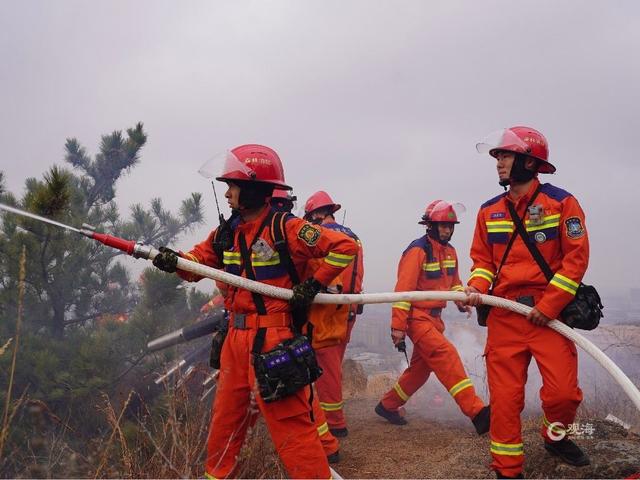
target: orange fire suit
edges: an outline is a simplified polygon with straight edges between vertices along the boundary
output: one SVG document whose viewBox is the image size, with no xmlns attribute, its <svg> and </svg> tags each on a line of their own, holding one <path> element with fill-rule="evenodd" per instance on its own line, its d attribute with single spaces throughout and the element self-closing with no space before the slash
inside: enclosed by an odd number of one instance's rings
<svg viewBox="0 0 640 480">
<path fill-rule="evenodd" d="M 334 345 L 317 349 L 316 354 L 319 364 L 323 370 L 323 374 L 316 382 L 316 386 L 320 400 L 320 405 L 326 414 L 327 421 L 331 429 L 339 429 L 346 428 L 346 421 L 343 409 L 344 404 L 342 394 L 342 365 L 347 345 L 356 320 L 357 305 L 348 305 L 344 312 L 347 323 L 346 339 Z M 323 227 L 346 234 L 358 243 L 358 250 L 356 258 L 340 275 L 340 281 L 343 293 L 361 293 L 364 272 L 363 259 L 363 250 L 360 240 L 350 229 L 332 221 L 323 222 Z M 330 305 L 325 305 L 330 308 L 336 306 Z"/>
<path fill-rule="evenodd" d="M 588 240 L 582 208 L 570 193 L 549 184 L 544 184 L 529 211 L 526 206 L 540 182 L 535 178 L 530 189 L 523 197 L 515 200 L 506 192 L 483 204 L 479 211 L 471 250 L 473 266 L 468 284 L 483 293 L 488 292 L 511 235 L 517 235 L 506 202 L 512 202 L 528 233 L 555 274 L 549 283 L 519 235 L 515 240 L 494 287 L 493 294 L 510 300 L 532 297 L 538 310 L 549 318 L 557 319 L 561 311 L 574 297 L 588 264 Z M 493 307 L 487 320 L 488 334 L 485 352 L 486 356 L 491 408 L 491 440 L 492 468 L 508 476 L 518 475 L 522 470 L 524 454 L 521 432 L 520 413 L 524 407 L 524 390 L 530 358 L 535 358 L 544 383 L 540 391 L 543 414 L 541 430 L 545 441 L 552 441 L 547 434 L 547 428 L 551 428 L 555 435 L 565 433 L 565 427 L 573 422 L 576 410 L 583 397 L 577 381 L 577 352 L 573 343 L 552 329 L 534 325 L 519 314 Z"/>
<path fill-rule="evenodd" d="M 471 418 L 475 417 L 485 405 L 476 394 L 472 382 L 466 373 L 461 360 L 455 347 L 443 334 L 445 327 L 441 317 L 441 310 L 446 307 L 446 301 L 432 301 L 402 302 L 392 304 L 391 329 L 406 331 L 414 346 L 412 357 L 409 365 L 392 389 L 383 396 L 381 403 L 385 409 L 395 411 L 409 399 L 427 380 L 432 371 L 449 392 L 464 414 Z M 443 245 L 425 235 L 411 243 L 403 254 L 398 267 L 398 278 L 395 291 L 433 290 L 444 291 L 459 291 L 463 289 L 458 272 L 458 264 L 456 250 L 449 244 Z"/>
<path fill-rule="evenodd" d="M 300 390 L 295 394 L 271 403 L 265 403 L 257 391 L 251 352 L 258 327 L 266 327 L 266 337 L 262 351 L 269 351 L 279 343 L 292 337 L 290 308 L 288 302 L 270 297 L 263 297 L 267 315 L 259 315 L 250 291 L 230 286 L 224 303 L 230 314 L 230 328 L 221 352 L 221 367 L 217 391 L 212 410 L 213 421 L 209 436 L 205 469 L 207 477 L 222 478 L 232 476 L 236 467 L 236 461 L 252 418 L 250 407 L 251 392 L 255 392 L 256 405 L 264 417 L 275 447 L 291 478 L 330 478 L 328 462 L 316 428 L 310 417 L 309 387 Z M 219 258 L 211 246 L 215 231 L 184 256 L 188 259 L 246 277 L 240 250 L 240 236 L 245 238 L 248 249 L 252 251 L 253 239 L 261 238 L 271 249 L 271 258 L 265 258 L 264 249 L 251 255 L 251 268 L 257 280 L 272 285 L 287 288 L 293 287 L 286 268 L 277 253 L 267 219 L 270 209 L 265 208 L 257 219 L 247 222 L 237 219 L 234 223 L 234 246 Z M 314 274 L 314 278 L 323 285 L 330 283 L 353 259 L 357 251 L 356 243 L 344 235 L 314 226 L 300 219 L 291 217 L 285 224 L 287 243 L 291 258 L 298 272 L 302 272 L 310 258 L 324 258 L 325 262 Z M 201 278 L 188 272 L 178 271 L 179 276 L 187 280 L 196 281 Z"/>
</svg>

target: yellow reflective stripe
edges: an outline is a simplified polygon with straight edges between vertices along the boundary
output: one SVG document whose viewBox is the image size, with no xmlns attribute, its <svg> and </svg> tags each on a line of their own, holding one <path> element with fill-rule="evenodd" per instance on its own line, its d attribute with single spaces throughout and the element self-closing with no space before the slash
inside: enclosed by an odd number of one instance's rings
<svg viewBox="0 0 640 480">
<path fill-rule="evenodd" d="M 524 453 L 523 443 L 507 444 L 491 441 L 491 445 L 490 449 L 492 453 L 500 455 L 514 456 L 523 455 Z"/>
<path fill-rule="evenodd" d="M 547 428 L 551 428 L 553 432 L 561 434 L 562 433 L 566 433 L 566 429 L 561 427 L 556 424 L 556 425 L 552 424 L 546 417 L 547 416 L 543 414 L 543 423 Z M 553 422 L 556 423 L 558 422 Z"/>
<path fill-rule="evenodd" d="M 225 265 L 229 265 L 233 264 L 237 265 L 241 265 L 241 257 L 240 253 L 227 251 L 223 251 L 223 262 Z"/>
<path fill-rule="evenodd" d="M 450 396 L 454 397 L 463 390 L 469 387 L 470 387 L 474 386 L 469 378 L 465 378 L 456 384 L 450 389 L 449 390 Z"/>
<path fill-rule="evenodd" d="M 451 287 L 451 290 L 454 291 L 464 291 L 464 287 L 463 286 L 459 284 L 460 285 L 455 285 Z"/>
<path fill-rule="evenodd" d="M 571 294 L 571 295 L 575 295 L 579 286 L 579 284 L 572 280 L 560 274 L 556 273 L 552 279 L 551 278 L 550 284 L 567 292 Z"/>
<path fill-rule="evenodd" d="M 280 264 L 280 258 L 278 253 L 275 253 L 269 260 L 263 261 L 254 260 L 255 255 L 256 254 L 252 255 L 252 265 L 257 267 L 264 266 L 270 266 Z"/>
<path fill-rule="evenodd" d="M 325 257 L 324 261 L 329 264 L 333 266 L 340 267 L 344 267 L 348 266 L 355 257 L 355 255 L 348 255 L 340 254 L 333 252 L 329 252 L 329 254 Z"/>
<path fill-rule="evenodd" d="M 197 257 L 190 253 L 189 253 L 184 254 L 188 257 L 188 259 L 197 263 L 200 263 Z"/>
<path fill-rule="evenodd" d="M 526 231 L 534 231 L 554 227 L 559 226 L 560 222 L 560 214 L 555 214 L 557 215 L 553 215 L 547 216 L 542 218 L 542 223 L 538 224 L 532 224 L 531 220 L 526 220 Z"/>
<path fill-rule="evenodd" d="M 256 260 L 256 255 L 252 253 L 252 265 L 257 267 L 277 265 L 280 264 L 280 258 L 278 253 L 276 253 L 269 259 L 264 261 Z M 229 265 L 233 264 L 237 265 L 241 265 L 241 253 L 225 251 L 223 254 L 223 262 L 225 265 Z"/>
<path fill-rule="evenodd" d="M 509 233 L 514 231 L 514 224 L 512 221 L 504 220 L 498 221 L 489 221 L 485 222 L 488 233 Z"/>
<path fill-rule="evenodd" d="M 393 387 L 393 388 L 398 395 L 402 400 L 406 402 L 409 398 L 409 396 L 402 388 L 399 383 L 396 383 Z"/>
<path fill-rule="evenodd" d="M 440 263 L 438 262 L 433 262 L 429 263 L 423 263 L 423 270 L 428 271 L 439 271 L 440 269 Z"/>
<path fill-rule="evenodd" d="M 397 308 L 403 310 L 409 311 L 411 308 L 411 303 L 409 302 L 399 301 L 401 302 L 395 302 L 392 304 L 392 308 Z"/>
<path fill-rule="evenodd" d="M 445 268 L 455 268 L 456 266 L 456 261 L 454 260 L 445 260 L 442 262 L 442 266 Z"/>
<path fill-rule="evenodd" d="M 206 472 L 205 473 L 205 478 L 212 480 L 218 480 L 217 477 L 214 476 Z"/>
<path fill-rule="evenodd" d="M 333 403 L 319 402 L 319 404 L 322 410 L 327 411 L 337 411 L 342 409 L 345 402 L 341 401 L 343 402 Z"/>
<path fill-rule="evenodd" d="M 484 279 L 492 283 L 494 279 L 494 275 L 491 271 L 481 268 L 477 268 L 472 271 L 470 278 L 479 277 Z"/>
<path fill-rule="evenodd" d="M 317 429 L 319 436 L 325 435 L 325 434 L 329 432 L 329 427 L 327 422 L 325 422 L 317 428 Z"/>
</svg>

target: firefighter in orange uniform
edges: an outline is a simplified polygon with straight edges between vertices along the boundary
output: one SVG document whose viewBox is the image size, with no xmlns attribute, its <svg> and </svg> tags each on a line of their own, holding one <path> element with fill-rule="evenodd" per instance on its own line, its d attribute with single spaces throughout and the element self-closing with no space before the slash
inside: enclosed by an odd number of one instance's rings
<svg viewBox="0 0 640 480">
<path fill-rule="evenodd" d="M 315 382 L 316 390 L 312 403 L 312 407 L 315 424 L 322 443 L 323 448 L 330 464 L 334 464 L 340 462 L 339 444 L 338 440 L 331 431 L 325 414 L 320 405 L 319 398 L 317 391 L 318 382 L 327 375 L 326 369 L 320 378 Z M 273 210 L 290 214 L 295 207 L 295 203 L 297 199 L 291 192 L 283 190 L 274 190 L 270 203 Z M 319 263 L 321 265 L 322 261 L 320 258 L 307 263 Z M 324 369 L 320 361 L 317 349 L 316 354 L 320 366 Z"/>
<path fill-rule="evenodd" d="M 268 227 L 275 213 L 267 205 L 274 189 L 290 190 L 284 179 L 282 164 L 275 151 L 262 145 L 244 145 L 227 152 L 222 174 L 216 179 L 229 185 L 225 195 L 232 210 L 236 213 L 229 224 L 225 222 L 188 253 L 175 252 L 164 247 L 154 261 L 156 267 L 169 272 L 176 271 L 177 256 L 279 287 L 293 288 L 293 296 L 289 302 L 252 293 L 247 290 L 231 286 L 224 302 L 229 312 L 229 332 L 222 348 L 221 369 L 212 413 L 213 419 L 209 434 L 205 473 L 208 478 L 225 478 L 235 475 L 237 459 L 248 427 L 254 419 L 252 397 L 263 416 L 277 451 L 291 478 L 330 478 L 330 469 L 315 426 L 310 415 L 310 386 L 299 387 L 299 382 L 289 384 L 289 376 L 279 376 L 274 397 L 263 398 L 262 392 L 269 388 L 268 376 L 263 376 L 260 369 L 278 372 L 282 364 L 291 365 L 299 376 L 299 363 L 289 361 L 292 355 L 300 355 L 306 366 L 310 356 L 301 336 L 294 335 L 292 312 L 308 307 L 322 287 L 330 283 L 353 259 L 357 251 L 356 243 L 344 235 L 317 227 L 295 217 L 289 217 L 284 224 L 286 239 L 286 254 L 297 271 L 302 271 L 311 258 L 324 258 L 325 262 L 312 276 L 294 286 L 288 272 L 288 267 L 273 238 L 273 229 Z M 178 270 L 179 276 L 190 281 L 201 280 L 197 275 Z M 298 350 L 289 349 L 293 338 Z"/>
<path fill-rule="evenodd" d="M 426 382 L 431 372 L 435 374 L 456 402 L 463 413 L 471 419 L 478 434 L 484 434 L 489 430 L 490 410 L 476 394 L 472 383 L 466 372 L 456 349 L 444 335 L 445 326 L 440 314 L 446 306 L 446 301 L 406 302 L 402 301 L 392 304 L 391 336 L 396 347 L 404 346 L 405 335 L 409 336 L 414 345 L 412 357 L 409 365 L 392 389 L 386 393 L 375 409 L 376 413 L 394 424 L 403 425 L 408 422 L 397 411 Z M 396 292 L 421 290 L 452 291 L 462 291 L 463 287 L 459 278 L 457 255 L 453 246 L 449 243 L 458 220 L 456 210 L 463 210 L 463 205 L 437 200 L 428 205 L 420 224 L 428 226 L 426 235 L 412 242 L 402 255 L 398 268 L 398 279 L 395 288 Z M 456 301 L 457 308 L 465 313 L 469 308 Z"/>
<path fill-rule="evenodd" d="M 336 342 L 331 342 L 326 346 L 316 349 L 317 360 L 323 370 L 323 374 L 316 383 L 321 408 L 325 411 L 327 420 L 332 434 L 337 437 L 346 437 L 348 433 L 346 420 L 343 410 L 344 404 L 342 394 L 342 364 L 347 346 L 355 323 L 356 317 L 361 311 L 357 305 L 338 306 L 330 305 L 318 305 L 311 311 L 311 315 L 327 315 L 327 310 L 331 310 L 334 317 L 341 317 L 337 321 L 347 326 L 343 337 Z M 341 293 L 361 293 L 364 272 L 363 261 L 363 250 L 360 240 L 349 228 L 335 222 L 334 213 L 341 208 L 341 204 L 336 204 L 326 192 L 318 191 L 309 197 L 305 205 L 305 219 L 314 224 L 345 234 L 357 242 L 358 248 L 356 259 L 342 272 L 335 286 Z"/>
<path fill-rule="evenodd" d="M 519 126 L 497 132 L 477 146 L 479 153 L 487 152 L 496 158 L 500 185 L 509 190 L 482 205 L 478 214 L 471 252 L 473 267 L 466 291 L 471 305 L 480 305 L 479 293 L 487 293 L 492 285 L 494 295 L 527 304 L 533 308 L 527 318 L 504 309 L 492 308 L 486 321 L 488 335 L 485 349 L 492 414 L 490 435 L 491 441 L 492 466 L 499 478 L 521 478 L 524 458 L 520 414 L 523 408 L 528 367 L 533 356 L 544 382 L 540 391 L 543 413 L 541 429 L 545 447 L 550 453 L 575 466 L 587 465 L 590 461 L 577 445 L 567 438 L 566 428 L 574 421 L 576 410 L 582 399 L 582 393 L 577 381 L 577 352 L 573 342 L 545 325 L 558 317 L 563 308 L 572 300 L 587 268 L 589 249 L 584 214 L 577 200 L 568 192 L 550 184 L 542 184 L 537 180 L 538 173 L 555 173 L 555 168 L 548 160 L 548 144 L 544 136 L 532 128 Z M 547 280 L 540 267 L 516 230 L 509 206 L 523 222 L 529 242 L 536 246 L 554 274 L 552 281 Z M 513 241 L 505 257 L 511 237 Z"/>
</svg>

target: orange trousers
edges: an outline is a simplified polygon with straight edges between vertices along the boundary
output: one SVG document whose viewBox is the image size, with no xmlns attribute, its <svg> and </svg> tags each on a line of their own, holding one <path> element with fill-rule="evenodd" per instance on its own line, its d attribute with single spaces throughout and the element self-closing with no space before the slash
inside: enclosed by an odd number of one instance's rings
<svg viewBox="0 0 640 480">
<path fill-rule="evenodd" d="M 490 430 L 492 462 L 491 467 L 506 476 L 515 476 L 521 473 L 524 460 L 520 414 L 525 406 L 525 388 L 529 363 L 534 357 L 542 378 L 540 393 L 544 415 L 541 424 L 541 432 L 546 441 L 559 440 L 566 435 L 566 428 L 574 421 L 576 410 L 582 399 L 582 392 L 578 385 L 577 374 L 577 352 L 574 343 L 548 327 L 536 326 L 520 315 L 503 309 L 493 308 L 487 322 L 488 334 L 485 351 L 491 404 L 491 423 Z"/>
<path fill-rule="evenodd" d="M 233 476 L 237 465 L 237 458 L 245 438 L 247 428 L 255 422 L 258 411 L 264 416 L 266 424 L 277 451 L 290 478 L 330 478 L 329 465 L 319 437 L 317 426 L 310 419 L 309 386 L 295 394 L 272 403 L 265 403 L 256 390 L 255 372 L 251 363 L 253 342 L 257 329 L 240 330 L 230 327 L 221 355 L 221 368 L 213 407 L 211 427 L 209 433 L 205 469 L 207 477 L 222 478 Z M 263 351 L 268 351 L 284 340 L 292 337 L 291 329 L 284 327 L 269 327 L 267 332 Z M 257 411 L 251 409 L 251 391 L 255 392 Z"/>
<path fill-rule="evenodd" d="M 431 372 L 434 373 L 456 402 L 463 413 L 470 418 L 474 418 L 484 406 L 483 402 L 476 394 L 472 382 L 468 377 L 457 351 L 451 342 L 443 335 L 444 325 L 441 319 L 435 317 L 430 320 L 409 320 L 407 333 L 414 345 L 410 364 L 390 391 L 385 394 L 381 401 L 382 405 L 388 410 L 397 411 L 427 380 Z"/>
<path fill-rule="evenodd" d="M 316 386 L 320 402 L 320 406 L 324 410 L 329 427 L 333 429 L 338 428 L 346 428 L 347 425 L 343 409 L 344 404 L 342 394 L 342 365 L 347 345 L 356 320 L 348 322 L 347 334 L 345 340 L 337 345 L 321 348 L 316 350 L 316 356 L 319 364 L 324 372 L 316 382 Z"/>
</svg>

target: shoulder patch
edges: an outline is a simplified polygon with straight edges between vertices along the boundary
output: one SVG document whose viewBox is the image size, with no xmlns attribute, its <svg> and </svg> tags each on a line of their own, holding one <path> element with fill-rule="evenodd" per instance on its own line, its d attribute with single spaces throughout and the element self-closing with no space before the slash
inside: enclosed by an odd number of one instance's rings
<svg viewBox="0 0 640 480">
<path fill-rule="evenodd" d="M 558 187 L 556 187 L 548 183 L 542 184 L 541 192 L 553 199 L 559 202 L 563 201 L 566 197 L 573 196 L 568 192 Z"/>
<path fill-rule="evenodd" d="M 417 248 L 424 249 L 426 245 L 427 238 L 426 235 L 422 237 L 417 239 L 410 243 L 408 247 L 403 251 L 403 255 L 408 252 L 411 248 Z"/>
<path fill-rule="evenodd" d="M 567 237 L 573 239 L 581 238 L 585 234 L 585 230 L 583 225 L 581 219 L 577 217 L 571 217 L 565 220 L 566 230 Z"/>
<path fill-rule="evenodd" d="M 314 246 L 318 241 L 321 235 L 321 231 L 316 227 L 308 223 L 304 223 L 298 232 L 297 236 L 309 246 Z"/>
<path fill-rule="evenodd" d="M 359 239 L 351 229 L 342 225 L 335 223 L 330 223 L 326 224 L 323 224 L 322 226 L 333 230 L 338 231 L 348 236 L 357 241 L 359 240 Z"/>
<path fill-rule="evenodd" d="M 498 202 L 504 197 L 506 196 L 507 192 L 505 192 L 493 198 L 482 204 L 480 208 L 483 209 L 492 205 L 493 205 Z"/>
</svg>

